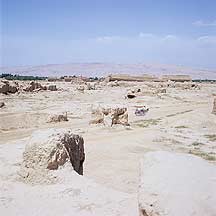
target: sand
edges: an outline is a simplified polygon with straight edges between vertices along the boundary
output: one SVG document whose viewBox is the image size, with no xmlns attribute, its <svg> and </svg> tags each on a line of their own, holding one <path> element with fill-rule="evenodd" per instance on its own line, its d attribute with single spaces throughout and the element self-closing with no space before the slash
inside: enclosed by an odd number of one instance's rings
<svg viewBox="0 0 216 216">
<path fill-rule="evenodd" d="M 216 95 L 216 84 L 206 83 L 200 84 L 200 89 L 167 88 L 167 93 L 155 93 L 158 84 L 146 83 L 125 83 L 121 82 L 119 87 L 110 87 L 101 85 L 97 90 L 86 90 L 82 93 L 76 90 L 78 85 L 56 81 L 55 85 L 63 90 L 54 92 L 48 91 L 41 91 L 37 93 L 25 93 L 5 95 L 0 95 L 0 101 L 4 102 L 6 106 L 0 109 L 0 159 L 1 169 L 0 182 L 1 186 L 0 197 L 0 210 L 6 215 L 100 215 L 138 215 L 137 193 L 139 182 L 139 166 L 140 160 L 146 152 L 159 151 L 178 152 L 197 155 L 215 166 L 216 156 L 216 115 L 212 114 L 214 95 Z M 86 159 L 84 163 L 84 177 L 80 177 L 66 169 L 62 173 L 66 180 L 49 186 L 40 185 L 33 187 L 18 180 L 17 175 L 22 159 L 22 155 L 29 138 L 34 131 L 41 130 L 49 128 L 67 128 L 78 134 L 82 135 L 85 141 L 85 147 Z M 130 126 L 115 125 L 111 127 L 102 125 L 89 125 L 92 107 L 98 105 L 115 106 L 118 104 L 128 108 Z M 67 113 L 68 121 L 55 123 L 48 122 L 50 115 L 61 114 Z M 141 92 L 135 99 L 124 99 L 129 89 L 136 87 L 142 88 Z M 134 114 L 136 107 L 143 105 L 149 107 L 149 112 L 144 116 L 138 116 Z M 78 197 L 76 193 L 83 191 Z M 67 179 L 73 179 L 72 183 Z"/>
</svg>

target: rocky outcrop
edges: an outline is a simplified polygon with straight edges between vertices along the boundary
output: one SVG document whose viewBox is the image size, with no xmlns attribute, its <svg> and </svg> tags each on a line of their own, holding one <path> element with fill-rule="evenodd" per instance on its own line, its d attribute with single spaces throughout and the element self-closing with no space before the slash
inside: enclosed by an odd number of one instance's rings
<svg viewBox="0 0 216 216">
<path fill-rule="evenodd" d="M 140 176 L 138 195 L 139 208 L 140 216 L 160 216 L 164 215 L 169 216 L 204 216 L 202 215 L 211 216 L 215 215 L 216 209 L 215 201 L 216 199 L 216 166 L 198 157 L 186 154 L 163 152 L 149 152 L 144 155 L 144 159 L 141 161 Z"/>
<path fill-rule="evenodd" d="M 34 184 L 41 183 L 51 183 L 56 180 L 52 175 L 51 170 L 55 170 L 65 166 L 70 163 L 73 168 L 78 174 L 83 175 L 83 164 L 85 159 L 84 146 L 84 141 L 82 137 L 74 134 L 70 131 L 60 129 L 58 130 L 51 129 L 43 131 L 38 131 L 33 134 L 30 139 L 26 146 L 25 150 L 23 154 L 23 160 L 19 174 L 24 181 Z"/>
<path fill-rule="evenodd" d="M 90 124 L 103 124 L 109 126 L 111 126 L 115 124 L 128 125 L 129 125 L 128 120 L 128 115 L 127 108 L 125 107 L 99 107 L 97 108 L 92 110 L 92 119 L 90 122 Z"/>
<path fill-rule="evenodd" d="M 57 91 L 57 89 L 56 85 L 49 85 L 48 88 L 48 90 L 53 91 Z"/>
<path fill-rule="evenodd" d="M 0 93 L 6 94 L 11 93 L 13 94 L 14 93 L 18 92 L 18 83 L 12 81 L 2 80 L 0 82 Z"/>
<path fill-rule="evenodd" d="M 24 91 L 29 92 L 38 91 L 43 90 L 47 90 L 47 87 L 46 86 L 42 86 L 40 83 L 32 81 L 31 83 L 30 81 L 30 83 L 27 87 L 23 88 Z"/>
<path fill-rule="evenodd" d="M 216 116 L 216 98 L 214 98 L 213 106 L 212 113 L 213 114 L 215 114 Z"/>
</svg>

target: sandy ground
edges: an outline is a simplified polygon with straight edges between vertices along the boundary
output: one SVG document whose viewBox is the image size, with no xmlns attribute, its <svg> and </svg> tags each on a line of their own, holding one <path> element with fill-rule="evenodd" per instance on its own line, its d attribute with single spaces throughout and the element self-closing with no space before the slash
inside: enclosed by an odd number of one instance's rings
<svg viewBox="0 0 216 216">
<path fill-rule="evenodd" d="M 189 153 L 195 154 L 215 165 L 216 157 L 216 115 L 211 114 L 213 103 L 214 94 L 216 94 L 216 84 L 200 84 L 200 89 L 167 88 L 167 93 L 153 95 L 144 93 L 133 99 L 125 99 L 126 91 L 135 86 L 141 88 L 154 90 L 156 88 L 144 83 L 123 84 L 118 87 L 101 86 L 99 90 L 87 90 L 83 93 L 76 90 L 76 85 L 69 83 L 60 83 L 54 83 L 63 90 L 57 92 L 43 91 L 36 93 L 23 93 L 11 95 L 0 95 L 0 101 L 4 101 L 6 106 L 0 109 L 0 157 L 1 171 L 0 180 L 4 193 L 0 200 L 1 204 L 0 208 L 7 215 L 28 215 L 34 205 L 22 206 L 20 199 L 20 192 L 31 193 L 23 199 L 28 199 L 35 196 L 37 190 L 22 184 L 16 180 L 17 171 L 22 160 L 22 154 L 28 139 L 35 130 L 49 128 L 70 128 L 76 133 L 81 134 L 85 141 L 86 159 L 84 165 L 84 178 L 109 191 L 105 193 L 107 197 L 99 195 L 106 205 L 101 201 L 100 205 L 107 206 L 103 214 L 96 204 L 82 211 L 76 211 L 76 215 L 111 215 L 138 215 L 136 202 L 139 174 L 139 161 L 146 152 L 160 150 Z M 90 125 L 92 106 L 99 105 L 111 105 L 121 104 L 128 108 L 130 126 L 115 125 L 111 128 L 103 125 Z M 41 191 L 42 200 L 51 199 L 56 200 L 51 205 L 55 208 L 57 201 L 55 196 L 61 189 L 66 190 L 67 186 L 57 185 L 49 189 L 42 186 L 38 186 Z M 67 111 L 69 122 L 47 123 L 49 116 L 55 114 L 61 114 Z M 144 116 L 136 116 L 134 112 L 137 105 L 146 105 L 151 110 Z M 21 210 L 7 210 L 12 206 L 27 209 L 25 214 Z M 115 196 L 119 203 L 124 200 L 120 210 L 116 205 Z M 36 207 L 41 206 L 42 210 L 47 208 L 38 202 Z M 97 203 L 97 199 L 92 198 L 92 202 Z M 65 199 L 66 205 L 71 199 Z M 47 211 L 46 215 L 55 215 Z M 40 215 L 39 210 L 34 215 Z"/>
</svg>

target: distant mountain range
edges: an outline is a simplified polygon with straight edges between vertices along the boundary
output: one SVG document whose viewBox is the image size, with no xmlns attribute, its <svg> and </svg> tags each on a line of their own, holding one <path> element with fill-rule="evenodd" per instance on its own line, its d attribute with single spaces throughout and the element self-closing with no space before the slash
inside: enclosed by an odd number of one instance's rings
<svg viewBox="0 0 216 216">
<path fill-rule="evenodd" d="M 181 66 L 162 65 L 154 64 L 127 64 L 105 63 L 69 63 L 65 64 L 54 64 L 35 66 L 6 67 L 0 67 L 0 73 L 7 73 L 23 75 L 44 76 L 49 76 L 58 77 L 67 75 L 79 75 L 91 77 L 98 77 L 105 76 L 109 74 L 118 74 L 116 73 L 137 75 L 144 74 L 148 74 L 157 76 L 173 74 L 179 74 L 190 75 L 194 79 L 216 79 L 216 70 L 195 69 Z"/>
</svg>

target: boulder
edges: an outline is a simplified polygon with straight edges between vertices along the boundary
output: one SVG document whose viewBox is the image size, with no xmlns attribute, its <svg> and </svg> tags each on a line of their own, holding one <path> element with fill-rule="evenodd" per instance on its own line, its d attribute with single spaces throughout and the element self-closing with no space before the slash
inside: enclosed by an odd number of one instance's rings
<svg viewBox="0 0 216 216">
<path fill-rule="evenodd" d="M 5 103 L 4 102 L 0 102 L 0 108 L 4 107 L 5 105 Z"/>
<path fill-rule="evenodd" d="M 19 174 L 25 182 L 36 183 L 45 183 L 50 182 L 51 184 L 54 180 L 51 170 L 56 170 L 62 168 L 67 165 L 70 164 L 73 168 L 78 174 L 83 175 L 83 164 L 85 159 L 84 146 L 84 141 L 82 137 L 78 135 L 74 134 L 70 131 L 65 130 L 61 129 L 49 129 L 47 130 L 34 132 L 31 137 L 25 148 L 23 155 L 23 160 Z"/>
<path fill-rule="evenodd" d="M 129 99 L 132 99 L 136 97 L 136 94 L 134 92 L 130 91 L 128 93 L 127 91 L 127 96 L 125 96 Z"/>
<path fill-rule="evenodd" d="M 12 81 L 2 80 L 0 82 L 0 93 L 6 94 L 11 93 L 12 93 L 12 94 L 17 92 L 18 90 L 18 83 Z"/>
<path fill-rule="evenodd" d="M 8 82 L 2 81 L 0 81 L 0 93 L 7 94 L 9 91 L 9 86 Z"/>
<path fill-rule="evenodd" d="M 134 98 L 139 95 L 141 95 L 141 91 L 142 92 L 141 88 L 132 88 L 134 89 L 129 89 L 127 92 L 126 98 L 130 99 Z"/>
<path fill-rule="evenodd" d="M 125 126 L 129 125 L 128 120 L 128 115 L 127 108 L 115 108 L 111 110 L 112 123 L 111 127 L 114 124 L 118 124 L 125 125 Z"/>
<path fill-rule="evenodd" d="M 9 93 L 12 93 L 13 94 L 17 92 L 18 90 L 18 83 L 16 82 L 9 82 Z"/>
<path fill-rule="evenodd" d="M 216 98 L 214 98 L 213 106 L 212 113 L 213 114 L 215 114 L 216 116 Z"/>
<path fill-rule="evenodd" d="M 48 90 L 53 91 L 57 91 L 57 89 L 56 85 L 49 85 L 48 88 Z"/>
<path fill-rule="evenodd" d="M 141 162 L 139 187 L 138 192 L 138 199 L 140 216 L 160 216 L 164 215 L 169 216 L 213 216 L 216 212 L 216 207 L 215 203 L 216 199 L 216 166 L 196 156 L 187 154 L 173 153 L 160 151 L 158 152 L 150 152 L 145 154 L 144 158 Z"/>
</svg>

